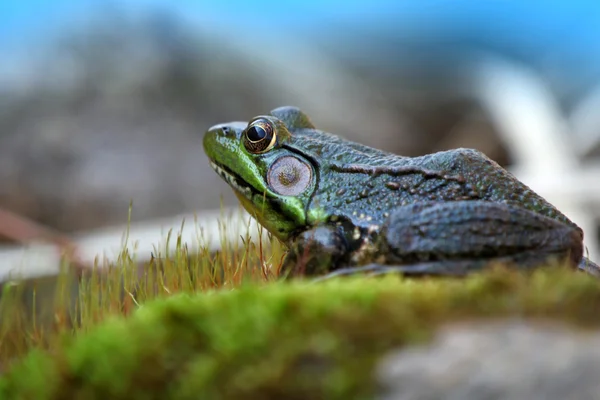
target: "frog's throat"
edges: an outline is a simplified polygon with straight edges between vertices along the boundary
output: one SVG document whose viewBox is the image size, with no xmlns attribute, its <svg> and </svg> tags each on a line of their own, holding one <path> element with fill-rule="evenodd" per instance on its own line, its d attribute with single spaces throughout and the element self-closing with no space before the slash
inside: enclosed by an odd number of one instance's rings
<svg viewBox="0 0 600 400">
<path fill-rule="evenodd" d="M 245 210 L 256 218 L 256 207 L 252 200 L 254 190 L 249 185 L 245 185 L 243 179 L 239 178 L 235 175 L 211 160 L 210 165 L 225 182 L 232 188 L 234 193 Z M 261 224 L 263 223 L 257 218 Z"/>
<path fill-rule="evenodd" d="M 210 165 L 229 185 L 245 210 L 260 223 L 264 227 L 271 233 L 280 240 L 285 242 L 289 239 L 291 234 L 300 226 L 304 225 L 306 220 L 306 215 L 302 216 L 298 222 L 298 218 L 287 219 L 291 216 L 282 217 L 281 212 L 276 212 L 272 209 L 272 205 L 265 201 L 265 196 L 249 185 L 245 184 L 245 181 L 234 173 L 229 171 L 227 167 L 222 166 L 211 160 Z"/>
</svg>

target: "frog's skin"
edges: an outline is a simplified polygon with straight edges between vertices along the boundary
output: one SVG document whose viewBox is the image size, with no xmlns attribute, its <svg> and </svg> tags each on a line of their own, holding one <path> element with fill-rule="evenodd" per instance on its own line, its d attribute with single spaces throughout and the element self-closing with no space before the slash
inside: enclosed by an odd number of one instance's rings
<svg viewBox="0 0 600 400">
<path fill-rule="evenodd" d="M 599 275 L 600 268 L 583 256 L 583 231 L 563 214 L 504 169 L 480 152 L 472 149 L 458 149 L 412 158 L 395 155 L 348 141 L 315 128 L 307 116 L 296 107 L 281 107 L 248 122 L 232 122 L 211 127 L 204 137 L 204 147 L 213 167 L 233 189 L 243 205 L 265 228 L 290 247 L 280 271 L 284 276 L 338 274 L 366 271 L 377 273 L 396 271 L 408 274 L 443 275 L 462 275 L 498 262 L 523 268 L 532 268 L 556 261 Z"/>
</svg>

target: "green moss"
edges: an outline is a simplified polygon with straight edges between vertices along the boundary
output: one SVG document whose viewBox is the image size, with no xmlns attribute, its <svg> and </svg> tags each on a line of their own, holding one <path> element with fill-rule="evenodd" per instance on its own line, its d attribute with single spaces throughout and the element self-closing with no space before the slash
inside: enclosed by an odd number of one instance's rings
<svg viewBox="0 0 600 400">
<path fill-rule="evenodd" d="M 246 285 L 232 291 L 221 290 L 195 294 L 179 294 L 169 298 L 148 302 L 128 318 L 115 317 L 74 338 L 65 339 L 49 353 L 37 350 L 13 366 L 0 381 L 0 397 L 8 399 L 99 399 L 103 398 L 118 399 L 353 399 L 368 398 L 374 391 L 373 368 L 380 355 L 395 347 L 427 340 L 441 323 L 478 318 L 493 318 L 505 316 L 540 319 L 559 319 L 585 327 L 600 325 L 600 282 L 586 275 L 564 270 L 539 271 L 529 276 L 500 270 L 462 280 L 403 280 L 399 278 L 352 278 L 314 284 L 308 282 L 276 283 L 266 286 Z"/>
<path fill-rule="evenodd" d="M 220 250 L 214 253 L 205 245 L 218 238 L 205 238 L 201 225 L 195 224 L 198 234 L 197 249 L 190 252 L 180 233 L 168 232 L 165 243 L 154 246 L 153 257 L 149 262 L 137 263 L 137 253 L 126 246 L 128 234 L 124 234 L 123 249 L 115 261 L 99 259 L 81 277 L 65 258 L 62 270 L 58 275 L 0 282 L 0 374 L 33 349 L 52 349 L 58 337 L 87 331 L 108 317 L 120 314 L 126 316 L 146 302 L 180 293 L 194 293 L 219 288 L 231 289 L 247 283 L 263 285 L 277 279 L 279 267 L 285 250 L 282 244 L 264 232 L 263 227 L 258 227 L 258 240 L 253 240 L 249 226 L 242 233 L 242 242 L 226 240 L 228 235 L 220 235 Z M 220 231 L 225 232 L 232 229 L 232 220 L 224 213 L 220 220 Z"/>
</svg>

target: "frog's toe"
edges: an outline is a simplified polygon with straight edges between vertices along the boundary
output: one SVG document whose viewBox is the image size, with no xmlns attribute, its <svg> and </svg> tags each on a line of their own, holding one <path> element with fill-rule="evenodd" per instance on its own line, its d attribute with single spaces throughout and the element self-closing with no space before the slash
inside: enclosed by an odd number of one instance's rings
<svg viewBox="0 0 600 400">
<path fill-rule="evenodd" d="M 485 261 L 452 261 L 443 263 L 437 262 L 429 262 L 406 265 L 395 265 L 369 264 L 364 266 L 341 268 L 315 279 L 315 281 L 322 281 L 342 276 L 359 275 L 359 274 L 371 276 L 389 274 L 400 274 L 408 276 L 425 276 L 429 275 L 436 276 L 464 276 L 473 270 L 482 269 L 489 262 Z"/>
</svg>

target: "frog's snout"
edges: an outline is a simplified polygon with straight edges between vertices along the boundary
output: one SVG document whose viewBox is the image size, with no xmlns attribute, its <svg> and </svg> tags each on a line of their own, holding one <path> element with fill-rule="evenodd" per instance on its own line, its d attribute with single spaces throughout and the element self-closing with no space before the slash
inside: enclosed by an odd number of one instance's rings
<svg viewBox="0 0 600 400">
<path fill-rule="evenodd" d="M 231 131 L 229 124 L 217 124 L 212 126 L 207 130 L 206 135 L 212 134 L 214 135 L 220 132 L 221 132 L 226 135 Z"/>
<path fill-rule="evenodd" d="M 214 125 L 209 128 L 204 136 L 211 135 L 221 135 L 232 138 L 236 138 L 241 137 L 241 134 L 247 126 L 247 122 L 236 121 L 236 122 L 223 123 Z"/>
<path fill-rule="evenodd" d="M 211 126 L 205 133 L 203 139 L 203 146 L 205 151 L 209 157 L 214 158 L 220 149 L 232 149 L 241 138 L 242 133 L 247 126 L 247 122 L 231 122 L 229 123 L 222 123 Z"/>
</svg>

